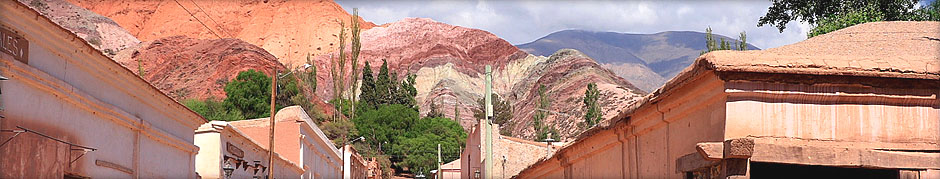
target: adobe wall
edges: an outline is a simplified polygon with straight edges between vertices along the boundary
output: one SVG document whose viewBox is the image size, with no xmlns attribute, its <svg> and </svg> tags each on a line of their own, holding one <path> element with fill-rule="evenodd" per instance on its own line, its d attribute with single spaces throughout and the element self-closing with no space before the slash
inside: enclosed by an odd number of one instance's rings
<svg viewBox="0 0 940 179">
<path fill-rule="evenodd" d="M 82 176 L 109 178 L 195 178 L 194 157 L 197 149 L 193 144 L 194 129 L 204 122 L 202 118 L 166 96 L 132 73 L 93 49 L 80 39 L 16 1 L 2 1 L 0 7 L 0 25 L 27 39 L 29 59 L 24 63 L 5 53 L 0 53 L 0 74 L 11 79 L 0 83 L 0 106 L 5 109 L 1 112 L 6 118 L 0 121 L 5 131 L 20 126 L 69 142 L 98 149 L 84 154 L 79 150 L 69 150 L 69 146 L 31 133 L 22 133 L 0 149 L 0 178 L 60 178 L 66 173 Z M 9 139 L 14 133 L 2 132 L 0 138 Z"/>
<path fill-rule="evenodd" d="M 460 159 L 462 163 L 461 164 L 461 178 L 474 178 L 474 171 L 480 171 L 481 179 L 485 175 L 482 173 L 483 169 L 481 165 L 482 157 L 481 147 L 482 147 L 483 132 L 480 124 L 472 126 L 472 132 L 468 136 L 465 144 L 466 148 L 463 149 Z"/>
<path fill-rule="evenodd" d="M 726 139 L 739 138 L 750 136 L 826 140 L 869 144 L 868 148 L 887 148 L 911 150 L 940 150 L 940 119 L 940 102 L 937 98 L 939 91 L 928 89 L 896 89 L 854 85 L 821 84 L 813 85 L 781 84 L 739 81 L 727 83 L 729 97 Z"/>
<path fill-rule="evenodd" d="M 606 130 L 602 130 L 574 143 L 555 154 L 553 158 L 540 162 L 519 174 L 519 178 L 683 178 L 683 173 L 677 171 L 677 159 L 685 155 L 696 152 L 695 145 L 700 142 L 713 141 L 722 141 L 724 136 L 725 97 L 723 83 L 714 73 L 708 72 L 694 78 L 683 87 L 662 96 L 635 111 L 625 122 L 613 124 Z"/>
<path fill-rule="evenodd" d="M 342 162 L 338 153 L 331 143 L 333 141 L 325 140 L 325 136 L 321 138 L 322 132 L 316 133 L 318 132 L 311 130 L 317 126 L 310 126 L 303 124 L 303 130 L 300 131 L 302 136 L 301 139 L 301 154 L 304 162 L 302 164 L 306 171 L 304 175 L 307 178 L 340 178 L 340 173 Z"/>
<path fill-rule="evenodd" d="M 264 176 L 266 171 L 259 170 L 255 173 L 254 167 L 246 167 L 255 165 L 254 161 L 259 161 L 261 166 L 268 167 L 269 152 L 258 143 L 248 138 L 239 130 L 230 126 L 226 122 L 217 121 L 203 125 L 196 137 L 200 150 L 197 156 L 200 160 L 196 162 L 199 169 L 199 173 L 202 178 L 224 178 L 224 173 L 222 167 L 227 163 L 236 168 L 232 173 L 231 178 L 251 178 L 254 176 Z M 276 155 L 274 158 L 274 174 L 275 178 L 298 178 L 302 176 L 304 171 L 296 164 L 291 162 L 282 156 Z M 238 164 L 237 160 L 245 161 L 241 164 Z M 226 157 L 230 157 L 231 159 L 225 161 Z"/>
<path fill-rule="evenodd" d="M 541 143 L 519 138 L 515 138 L 498 135 L 494 135 L 494 142 L 493 147 L 494 153 L 493 157 L 495 161 L 493 166 L 494 170 L 493 178 L 510 178 L 516 175 L 522 170 L 534 163 L 539 159 L 548 157 L 561 146 L 555 146 L 551 148 L 545 143 Z M 494 124 L 496 130 L 500 126 Z"/>
</svg>

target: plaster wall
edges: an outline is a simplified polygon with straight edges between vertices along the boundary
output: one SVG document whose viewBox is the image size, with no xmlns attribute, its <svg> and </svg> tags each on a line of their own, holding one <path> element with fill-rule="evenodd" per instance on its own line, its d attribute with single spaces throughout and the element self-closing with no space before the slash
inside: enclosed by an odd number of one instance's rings
<svg viewBox="0 0 940 179">
<path fill-rule="evenodd" d="M 521 170 L 534 163 L 539 159 L 551 156 L 560 146 L 554 145 L 551 147 L 545 143 L 536 142 L 524 139 L 511 137 L 494 135 L 494 142 L 493 146 L 494 154 L 494 167 L 493 176 L 496 178 L 510 178 L 518 174 Z M 498 125 L 494 125 L 494 129 L 498 129 Z"/>
<path fill-rule="evenodd" d="M 481 166 L 482 156 L 481 147 L 483 147 L 481 142 L 483 138 L 482 132 L 481 125 L 477 124 L 472 127 L 472 132 L 468 135 L 466 143 L 465 142 L 466 147 L 464 148 L 460 158 L 461 162 L 461 178 L 475 178 L 475 172 L 480 170 L 480 178 L 484 177 L 483 171 L 482 164 Z"/>
<path fill-rule="evenodd" d="M 623 123 L 612 124 L 608 130 L 601 130 L 568 146 L 554 155 L 552 159 L 540 162 L 519 174 L 519 178 L 682 178 L 683 174 L 676 170 L 676 160 L 687 154 L 694 153 L 696 143 L 710 141 L 721 141 L 724 136 L 725 99 L 723 82 L 713 73 L 706 73 L 688 82 L 685 87 L 674 90 L 646 106 L 639 108 Z"/>
<path fill-rule="evenodd" d="M 69 146 L 32 133 L 22 133 L 0 149 L 0 178 L 60 178 L 66 173 L 82 176 L 108 178 L 195 178 L 194 156 L 197 150 L 193 143 L 193 130 L 205 120 L 169 98 L 129 71 L 102 55 L 74 35 L 16 1 L 2 1 L 0 7 L 0 26 L 15 32 L 29 42 L 29 58 L 26 63 L 16 60 L 8 54 L 0 53 L 0 74 L 11 79 L 0 83 L 0 106 L 5 119 L 0 120 L 5 131 L 20 126 L 67 142 L 99 149 L 85 153 L 79 150 L 70 150 Z M 14 133 L 2 132 L 0 138 L 7 139 L 13 137 Z"/>
<path fill-rule="evenodd" d="M 732 97 L 729 101 L 727 125 L 729 126 L 725 138 L 739 138 L 749 136 L 757 136 L 863 142 L 882 143 L 913 143 L 932 144 L 907 149 L 935 150 L 940 149 L 936 144 L 940 139 L 940 102 L 937 98 L 938 91 L 926 89 L 891 89 L 868 87 L 829 85 L 802 85 L 772 84 L 756 82 L 736 82 L 728 84 L 728 90 Z M 848 102 L 841 103 L 831 102 L 837 100 L 850 101 L 854 98 L 863 98 L 867 104 Z"/>
<path fill-rule="evenodd" d="M 305 171 L 304 178 L 313 178 L 317 176 L 324 178 L 339 178 L 340 168 L 340 160 L 339 155 L 335 153 L 335 149 L 331 149 L 332 144 L 327 144 L 332 141 L 318 139 L 322 134 L 318 134 L 314 131 L 308 130 L 301 130 L 302 138 L 301 153 L 304 163 L 303 163 Z"/>
<path fill-rule="evenodd" d="M 368 169 L 366 165 L 365 161 L 352 146 L 348 145 L 343 147 L 344 165 L 343 178 L 347 179 L 366 178 L 368 173 Z"/>
<path fill-rule="evenodd" d="M 198 173 L 204 178 L 219 178 L 224 175 L 221 167 L 225 165 L 224 156 L 231 157 L 248 162 L 248 164 L 253 166 L 255 161 L 259 161 L 262 166 L 268 166 L 268 150 L 262 148 L 260 144 L 246 137 L 239 131 L 223 122 L 212 122 L 204 125 L 215 125 L 211 129 L 201 128 L 200 134 L 196 134 L 198 140 L 197 143 L 200 147 L 200 151 L 196 158 L 205 159 L 207 161 L 198 161 L 199 167 Z M 299 178 L 303 175 L 304 171 L 300 166 L 286 159 L 282 156 L 275 154 L 274 161 L 274 174 L 275 178 Z M 251 178 L 256 175 L 261 176 L 267 174 L 259 170 L 257 174 L 254 172 L 254 168 L 243 165 L 238 165 L 230 160 L 230 164 L 236 168 L 232 174 L 232 178 Z M 228 144 L 240 152 L 240 154 L 235 154 L 230 151 Z M 203 145 L 207 147 L 202 148 Z"/>
<path fill-rule="evenodd" d="M 207 131 L 205 132 L 197 132 L 194 137 L 195 139 L 195 144 L 199 147 L 200 151 L 196 156 L 195 167 L 196 165 L 196 172 L 203 178 L 211 179 L 214 178 L 222 178 L 222 158 L 220 151 L 224 150 L 220 134 L 217 132 L 211 132 Z"/>
<path fill-rule="evenodd" d="M 307 178 L 342 178 L 342 160 L 339 151 L 311 119 L 306 114 L 302 108 L 298 106 L 292 106 L 281 109 L 276 113 L 275 136 L 275 151 L 286 159 L 299 165 L 304 171 L 303 176 Z M 268 118 L 262 118 L 258 119 L 231 122 L 231 124 L 237 128 L 247 137 L 259 143 L 261 147 L 267 149 L 268 145 L 270 131 Z"/>
</svg>

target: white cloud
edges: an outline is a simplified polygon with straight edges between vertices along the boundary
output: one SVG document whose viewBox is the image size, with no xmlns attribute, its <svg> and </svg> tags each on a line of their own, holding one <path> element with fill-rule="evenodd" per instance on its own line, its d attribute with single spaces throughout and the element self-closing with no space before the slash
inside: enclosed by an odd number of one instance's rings
<svg viewBox="0 0 940 179">
<path fill-rule="evenodd" d="M 757 27 L 757 22 L 771 4 L 769 1 L 708 1 L 704 2 L 684 1 L 647 2 L 641 1 L 543 1 L 536 0 L 526 1 L 409 1 L 341 1 L 337 2 L 348 10 L 354 7 L 360 8 L 360 16 L 377 24 L 389 23 L 408 17 L 425 17 L 450 24 L 486 30 L 495 34 L 514 44 L 520 44 L 530 42 L 556 31 L 571 29 L 633 33 L 655 33 L 665 31 L 702 31 L 709 26 L 718 34 L 736 38 L 741 31 L 747 31 L 749 42 L 761 48 L 773 48 L 803 40 L 810 26 L 794 22 L 789 23 L 787 29 L 782 33 L 772 26 Z"/>
</svg>

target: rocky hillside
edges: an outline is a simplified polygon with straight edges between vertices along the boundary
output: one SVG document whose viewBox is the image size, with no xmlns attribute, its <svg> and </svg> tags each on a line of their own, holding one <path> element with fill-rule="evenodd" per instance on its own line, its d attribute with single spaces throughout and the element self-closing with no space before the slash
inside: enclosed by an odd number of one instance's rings
<svg viewBox="0 0 940 179">
<path fill-rule="evenodd" d="M 537 55 L 550 55 L 560 49 L 568 48 L 580 50 L 589 56 L 593 57 L 605 67 L 646 91 L 652 91 L 659 87 L 667 80 L 673 77 L 680 71 L 691 64 L 705 48 L 705 33 L 686 31 L 672 31 L 653 34 L 633 34 L 610 32 L 597 32 L 578 30 L 565 30 L 550 34 L 535 41 L 517 46 L 522 50 Z M 732 40 L 732 38 L 715 34 L 716 39 L 722 38 Z M 753 45 L 749 45 L 749 49 L 759 49 Z"/>
<path fill-rule="evenodd" d="M 383 58 L 388 61 L 390 69 L 402 76 L 410 73 L 417 75 L 418 102 L 423 115 L 432 104 L 440 107 L 445 116 L 454 116 L 454 107 L 460 111 L 460 123 L 466 128 L 475 123 L 471 109 L 476 107 L 476 100 L 483 97 L 484 76 L 483 71 L 485 65 L 492 65 L 494 69 L 494 91 L 514 105 L 514 135 L 522 137 L 534 137 L 531 122 L 539 84 L 547 85 L 553 100 L 550 110 L 564 113 L 550 116 L 547 121 L 554 122 L 565 137 L 577 135 L 581 130 L 574 126 L 582 120 L 581 99 L 588 83 L 598 83 L 603 95 L 601 103 L 610 105 L 611 109 L 619 105 L 625 105 L 637 99 L 643 92 L 626 81 L 600 66 L 589 57 L 574 50 L 564 50 L 549 57 L 530 55 L 520 50 L 506 41 L 486 31 L 450 25 L 423 18 L 411 18 L 373 28 L 362 33 L 362 50 L 361 61 L 369 60 L 376 72 Z M 321 77 L 320 85 L 331 85 L 329 73 L 318 73 Z M 330 94 L 327 88 L 318 88 L 321 97 Z M 317 62 L 328 62 L 328 54 L 317 57 Z M 317 63 L 318 69 L 329 69 L 329 63 Z M 610 117 L 617 113 L 612 110 L 607 110 Z"/>
<path fill-rule="evenodd" d="M 137 46 L 123 50 L 116 55 L 115 60 L 130 70 L 140 73 L 141 77 L 171 97 L 179 101 L 187 99 L 204 99 L 211 97 L 218 99 L 225 99 L 224 88 L 225 84 L 236 76 L 238 72 L 254 69 L 269 75 L 276 69 L 285 70 L 284 66 L 277 62 L 275 57 L 261 48 L 238 39 L 197 39 L 181 36 L 174 36 L 143 43 Z"/>
<path fill-rule="evenodd" d="M 161 38 L 180 35 L 200 39 L 236 38 L 263 48 L 275 56 L 279 61 L 288 66 L 298 66 L 304 63 L 306 54 L 320 54 L 334 51 L 338 46 L 339 21 L 343 21 L 348 25 L 351 16 L 333 1 L 316 0 L 302 1 L 270 0 L 220 1 L 189 1 L 159 0 L 142 1 L 132 0 L 67 0 L 79 6 L 111 18 L 139 39 L 143 41 L 153 41 Z M 367 29 L 376 25 L 360 19 L 362 28 Z"/>
<path fill-rule="evenodd" d="M 112 57 L 119 51 L 129 47 L 137 45 L 140 41 L 116 23 L 110 19 L 62 0 L 18 0 L 22 3 L 36 10 L 53 21 L 55 23 L 74 33 L 80 37 L 107 56 Z"/>
<path fill-rule="evenodd" d="M 349 19 L 349 15 L 332 1 L 194 1 L 150 1 L 142 2 L 69 0 L 113 19 L 143 41 L 153 41 L 122 52 L 119 59 L 127 68 L 137 71 L 139 62 L 144 70 L 143 77 L 177 99 L 194 98 L 221 97 L 221 81 L 233 78 L 237 72 L 251 68 L 269 69 L 273 66 L 283 67 L 275 63 L 275 59 L 287 66 L 298 66 L 304 62 L 307 51 L 315 55 L 313 64 L 318 70 L 318 97 L 330 98 L 330 55 L 337 51 L 338 21 Z M 598 83 L 603 94 L 601 103 L 623 105 L 637 99 L 643 92 L 599 65 L 592 59 L 576 51 L 563 51 L 551 57 L 530 55 L 502 39 L 486 31 L 449 25 L 428 19 L 412 18 L 376 27 L 370 23 L 363 21 L 362 43 L 361 64 L 369 60 L 376 72 L 383 59 L 387 60 L 391 69 L 400 75 L 417 74 L 417 100 L 424 114 L 431 104 L 439 105 L 446 116 L 453 116 L 455 107 L 460 111 L 460 123 L 467 128 L 476 122 L 470 110 L 476 107 L 475 101 L 483 97 L 483 66 L 494 65 L 495 92 L 514 103 L 514 133 L 522 137 L 532 137 L 531 118 L 534 103 L 527 102 L 538 98 L 536 91 L 539 84 L 547 85 L 554 100 L 549 110 L 565 113 L 548 117 L 564 133 L 563 138 L 577 135 L 581 130 L 575 127 L 581 120 L 581 100 L 587 83 Z M 223 37 L 234 37 L 245 41 L 216 37 L 213 32 Z M 609 116 L 617 113 L 609 110 Z"/>
</svg>

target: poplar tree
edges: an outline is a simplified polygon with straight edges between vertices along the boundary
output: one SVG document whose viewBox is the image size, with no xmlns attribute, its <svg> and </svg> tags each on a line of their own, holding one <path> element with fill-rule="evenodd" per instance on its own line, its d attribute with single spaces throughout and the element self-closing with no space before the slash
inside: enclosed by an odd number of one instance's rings
<svg viewBox="0 0 940 179">
<path fill-rule="evenodd" d="M 595 83 L 589 83 L 585 92 L 585 95 L 583 99 L 584 107 L 585 108 L 584 121 L 581 126 L 585 129 L 590 128 L 597 124 L 602 119 L 602 115 L 600 112 L 600 107 L 598 101 L 600 94 Z"/>
<path fill-rule="evenodd" d="M 358 88 L 358 60 L 360 52 L 361 45 L 360 40 L 360 25 L 358 19 L 358 9 L 353 7 L 353 14 L 351 18 L 351 37 L 352 35 L 351 42 L 351 59 L 350 59 L 352 67 L 351 70 L 351 80 L 349 90 L 350 90 L 349 99 L 352 109 L 351 118 L 355 118 L 355 114 L 357 101 L 356 96 L 356 92 Z"/>
</svg>

